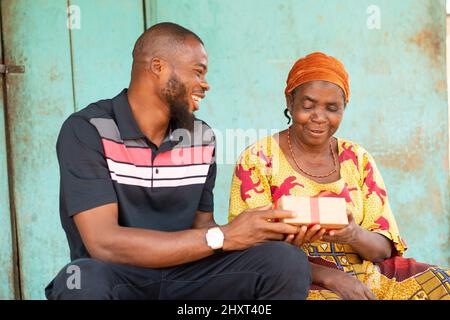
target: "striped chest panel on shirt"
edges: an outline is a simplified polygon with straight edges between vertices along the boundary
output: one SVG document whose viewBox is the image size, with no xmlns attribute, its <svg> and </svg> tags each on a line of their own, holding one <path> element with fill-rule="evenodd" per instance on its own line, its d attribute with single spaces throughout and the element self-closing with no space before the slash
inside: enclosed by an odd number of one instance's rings
<svg viewBox="0 0 450 320">
<path fill-rule="evenodd" d="M 144 139 L 122 140 L 119 130 L 113 119 L 93 118 L 90 121 L 96 128 L 100 135 L 111 179 L 120 184 L 132 185 L 143 187 L 175 187 L 192 185 L 205 183 L 212 160 L 213 156 L 214 146 L 210 145 L 191 146 L 193 145 L 176 146 L 172 149 L 152 156 L 154 151 L 147 145 Z"/>
</svg>

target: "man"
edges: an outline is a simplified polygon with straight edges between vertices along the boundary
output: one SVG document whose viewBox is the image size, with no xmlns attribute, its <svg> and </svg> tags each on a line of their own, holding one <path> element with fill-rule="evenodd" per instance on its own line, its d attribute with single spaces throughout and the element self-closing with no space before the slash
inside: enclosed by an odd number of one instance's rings
<svg viewBox="0 0 450 320">
<path fill-rule="evenodd" d="M 213 190 L 216 173 L 213 135 L 200 133 L 212 130 L 204 123 L 196 120 L 193 115 L 209 87 L 205 79 L 207 68 L 207 54 L 199 37 L 189 30 L 172 23 L 161 23 L 150 28 L 137 40 L 133 52 L 133 62 L 130 86 L 113 99 L 99 101 L 72 115 L 63 124 L 57 143 L 57 151 L 61 174 L 60 211 L 62 224 L 68 239 L 71 255 L 71 263 L 62 269 L 46 289 L 47 299 L 305 299 L 311 280 L 307 259 L 302 251 L 282 241 L 286 234 L 298 234 L 297 227 L 270 220 L 292 216 L 290 212 L 275 210 L 266 207 L 244 212 L 230 224 L 218 227 L 213 218 Z M 74 280 L 76 270 L 79 275 L 78 281 Z"/>
</svg>

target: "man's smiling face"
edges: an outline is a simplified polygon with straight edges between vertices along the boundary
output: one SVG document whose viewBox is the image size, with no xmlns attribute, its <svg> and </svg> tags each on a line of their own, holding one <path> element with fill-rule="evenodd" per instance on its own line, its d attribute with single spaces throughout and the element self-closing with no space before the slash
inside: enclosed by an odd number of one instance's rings
<svg viewBox="0 0 450 320">
<path fill-rule="evenodd" d="M 194 119 L 193 113 L 199 109 L 200 102 L 205 96 L 205 92 L 210 88 L 205 78 L 207 70 L 207 65 L 208 61 L 206 52 L 203 46 L 199 41 L 192 37 L 188 37 L 185 41 L 184 49 L 179 52 L 171 63 L 171 72 L 165 85 L 162 91 L 164 96 L 169 104 L 171 116 L 171 120 L 178 123 L 178 127 L 182 127 L 188 129 L 192 129 L 191 125 Z"/>
</svg>

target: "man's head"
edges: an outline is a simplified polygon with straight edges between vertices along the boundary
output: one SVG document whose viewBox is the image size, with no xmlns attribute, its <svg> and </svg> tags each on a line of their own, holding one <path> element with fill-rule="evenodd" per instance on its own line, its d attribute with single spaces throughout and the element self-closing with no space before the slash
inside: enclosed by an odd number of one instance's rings
<svg viewBox="0 0 450 320">
<path fill-rule="evenodd" d="M 194 119 L 193 112 L 198 110 L 200 100 L 205 96 L 205 91 L 209 90 L 209 86 L 205 79 L 207 68 L 207 55 L 201 39 L 194 33 L 174 23 L 159 23 L 146 30 L 136 42 L 133 52 L 133 59 L 132 82 L 140 82 L 142 90 L 150 90 L 152 95 L 156 95 L 162 103 L 169 107 L 170 119 L 177 127 L 192 129 Z"/>
</svg>

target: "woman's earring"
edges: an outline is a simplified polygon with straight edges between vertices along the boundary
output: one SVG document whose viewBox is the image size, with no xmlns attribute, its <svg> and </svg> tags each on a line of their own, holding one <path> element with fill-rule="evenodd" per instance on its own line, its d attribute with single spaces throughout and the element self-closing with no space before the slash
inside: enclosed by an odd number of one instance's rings
<svg viewBox="0 0 450 320">
<path fill-rule="evenodd" d="M 287 107 L 284 111 L 284 114 L 287 119 L 288 117 L 288 120 L 287 124 L 290 124 L 291 120 L 290 112 Z"/>
</svg>

